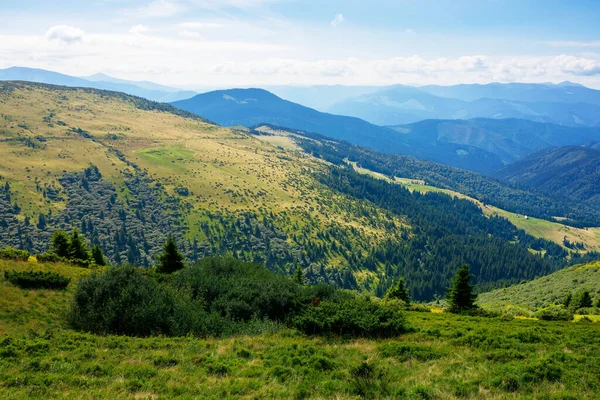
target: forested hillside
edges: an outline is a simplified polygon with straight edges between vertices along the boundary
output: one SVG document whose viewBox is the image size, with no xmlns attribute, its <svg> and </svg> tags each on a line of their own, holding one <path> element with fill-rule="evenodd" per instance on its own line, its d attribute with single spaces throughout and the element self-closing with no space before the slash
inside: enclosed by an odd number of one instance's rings
<svg viewBox="0 0 600 400">
<path fill-rule="evenodd" d="M 600 226 L 600 212 L 584 204 L 575 204 L 565 199 L 556 199 L 508 184 L 502 183 L 492 178 L 480 174 L 406 156 L 386 154 L 345 142 L 333 142 L 321 136 L 299 132 L 292 132 L 298 144 L 304 151 L 337 165 L 345 165 L 348 160 L 367 169 L 390 177 L 409 178 L 423 181 L 433 186 L 458 192 L 477 199 L 486 204 L 490 204 L 509 211 L 550 220 L 558 219 L 561 223 L 581 227 Z"/>
<path fill-rule="evenodd" d="M 589 147 L 581 146 L 570 146 L 545 149 L 526 158 L 509 165 L 498 171 L 495 175 L 502 180 L 524 188 L 529 188 L 541 193 L 574 202 L 585 204 L 596 209 L 600 209 L 600 151 L 594 149 L 595 144 Z"/>
<path fill-rule="evenodd" d="M 371 177 L 357 174 L 343 162 L 339 167 L 326 164 L 311 153 L 333 161 L 346 157 L 387 168 L 394 163 L 415 162 L 417 167 L 403 176 L 419 178 L 419 172 L 460 184 L 460 177 L 474 177 L 476 183 L 489 182 L 478 175 L 409 159 L 392 158 L 341 143 L 298 139 L 305 152 L 293 141 L 278 143 L 215 125 L 169 106 L 111 92 L 9 82 L 0 87 L 1 114 L 0 118 L 1 148 L 0 242 L 36 252 L 44 251 L 53 230 L 78 228 L 95 244 L 99 244 L 111 263 L 151 266 L 168 234 L 172 233 L 189 262 L 211 255 L 232 255 L 241 259 L 265 264 L 269 269 L 289 275 L 299 267 L 310 282 L 328 282 L 341 287 L 364 289 L 381 295 L 397 276 L 405 276 L 414 299 L 427 300 L 444 293 L 453 273 L 463 261 L 472 264 L 480 290 L 502 286 L 556 271 L 581 256 L 549 241 L 533 238 L 501 218 L 487 218 L 473 203 L 441 194 L 421 195 Z"/>
</svg>

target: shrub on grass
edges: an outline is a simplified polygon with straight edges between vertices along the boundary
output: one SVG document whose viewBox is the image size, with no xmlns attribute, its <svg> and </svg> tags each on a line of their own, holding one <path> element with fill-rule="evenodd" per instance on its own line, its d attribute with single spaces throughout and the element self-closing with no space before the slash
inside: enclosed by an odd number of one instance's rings
<svg viewBox="0 0 600 400">
<path fill-rule="evenodd" d="M 318 305 L 310 306 L 302 313 L 292 318 L 292 325 L 302 331 L 309 334 L 333 334 L 359 336 L 377 336 L 388 337 L 407 332 L 409 328 L 403 312 L 395 308 L 390 307 L 381 302 L 377 302 L 366 296 L 344 292 L 338 294 L 331 299 L 322 301 Z"/>
<path fill-rule="evenodd" d="M 29 252 L 25 250 L 21 250 L 8 246 L 0 250 L 0 258 L 4 259 L 24 261 L 27 261 L 30 255 L 31 254 Z"/>
<path fill-rule="evenodd" d="M 568 321 L 573 318 L 573 314 L 562 304 L 558 305 L 553 304 L 545 308 L 541 308 L 536 311 L 534 315 L 537 319 L 552 321 L 559 321 L 557 320 Z"/>
<path fill-rule="evenodd" d="M 70 282 L 70 278 L 65 277 L 57 273 L 37 271 L 23 271 L 19 272 L 15 271 L 5 271 L 4 274 L 6 279 L 10 282 L 24 289 L 63 289 L 67 287 Z"/>
<path fill-rule="evenodd" d="M 141 269 L 133 267 L 111 268 L 100 274 L 94 274 L 80 281 L 74 296 L 69 317 L 71 323 L 77 328 L 100 334 L 122 334 L 134 336 L 146 336 L 154 334 L 181 335 L 198 332 L 204 333 L 203 323 L 211 322 L 210 318 L 204 318 L 201 307 L 195 307 L 168 288 L 146 277 Z"/>
<path fill-rule="evenodd" d="M 291 313 L 296 313 L 302 308 L 305 298 L 302 286 L 288 278 L 267 270 L 263 265 L 247 263 L 231 258 L 205 258 L 197 264 L 180 271 L 174 283 L 179 290 L 189 294 L 192 298 L 205 304 L 207 310 L 236 321 L 248 321 L 255 317 L 266 318 L 277 321 L 282 321 Z"/>
<path fill-rule="evenodd" d="M 47 252 L 46 253 L 38 254 L 36 257 L 39 262 L 50 262 L 54 263 L 59 262 L 67 262 L 68 260 L 69 259 L 60 256 L 55 253 L 51 253 Z"/>
</svg>

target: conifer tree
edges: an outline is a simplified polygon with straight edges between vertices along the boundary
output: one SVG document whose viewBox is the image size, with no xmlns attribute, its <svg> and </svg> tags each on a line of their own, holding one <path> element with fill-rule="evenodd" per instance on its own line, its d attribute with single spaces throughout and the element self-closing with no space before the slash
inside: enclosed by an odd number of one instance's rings
<svg viewBox="0 0 600 400">
<path fill-rule="evenodd" d="M 387 291 L 384 298 L 391 299 L 398 299 L 404 301 L 407 305 L 410 304 L 410 296 L 408 291 L 405 285 L 405 282 L 403 278 L 399 278 Z"/>
<path fill-rule="evenodd" d="M 293 276 L 293 280 L 297 283 L 301 285 L 304 285 L 305 283 L 305 279 L 304 274 L 302 268 L 298 265 L 295 270 Z"/>
<path fill-rule="evenodd" d="M 95 244 L 92 248 L 91 254 L 94 262 L 97 266 L 104 266 L 106 265 L 106 261 L 99 245 Z"/>
<path fill-rule="evenodd" d="M 158 272 L 163 273 L 169 274 L 181 269 L 184 268 L 184 257 L 179 251 L 176 244 L 171 235 L 169 235 L 166 242 L 163 247 L 163 253 L 157 257 L 159 262 L 157 266 Z"/>
<path fill-rule="evenodd" d="M 573 299 L 572 304 L 572 308 L 575 310 L 582 308 L 585 308 L 592 307 L 593 304 L 591 296 L 589 292 L 590 291 L 585 290 L 581 292 Z"/>
<path fill-rule="evenodd" d="M 449 306 L 448 311 L 457 313 L 470 310 L 476 308 L 475 302 L 477 295 L 473 293 L 474 286 L 470 284 L 470 280 L 474 277 L 470 272 L 470 268 L 467 264 L 463 264 L 458 270 L 454 278 L 453 278 L 451 287 L 448 293 L 448 298 Z"/>
<path fill-rule="evenodd" d="M 69 239 L 67 235 L 64 231 L 60 230 L 56 230 L 53 234 L 51 241 L 51 251 L 60 257 L 69 258 L 70 256 L 70 252 Z"/>
<path fill-rule="evenodd" d="M 85 242 L 85 238 L 82 238 L 76 228 L 74 228 L 70 236 L 69 241 L 69 255 L 71 259 L 81 261 L 86 261 L 90 258 L 86 243 Z"/>
<path fill-rule="evenodd" d="M 562 302 L 562 303 L 567 309 L 570 306 L 573 299 L 572 293 L 570 292 L 568 292 L 566 296 L 564 298 Z"/>
</svg>

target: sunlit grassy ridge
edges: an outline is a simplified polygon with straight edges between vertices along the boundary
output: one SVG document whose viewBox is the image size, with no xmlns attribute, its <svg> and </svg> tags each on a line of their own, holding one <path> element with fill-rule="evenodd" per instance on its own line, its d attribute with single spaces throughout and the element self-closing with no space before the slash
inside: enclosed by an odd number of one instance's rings
<svg viewBox="0 0 600 400">
<path fill-rule="evenodd" d="M 597 324 L 494 319 L 458 316 L 444 313 L 407 313 L 409 321 L 418 331 L 395 338 L 382 340 L 329 337 L 309 337 L 279 326 L 265 327 L 263 333 L 222 338 L 133 338 L 121 336 L 98 336 L 74 331 L 67 325 L 65 317 L 77 280 L 92 271 L 66 265 L 0 261 L 0 270 L 45 270 L 57 272 L 74 279 L 65 291 L 33 290 L 19 289 L 0 277 L 0 393 L 2 399 L 45 398 L 314 398 L 318 399 L 399 398 L 415 399 L 596 398 L 600 395 L 600 379 L 596 371 L 600 361 L 600 331 Z"/>
<path fill-rule="evenodd" d="M 600 263 L 594 263 L 569 267 L 538 279 L 518 285 L 481 294 L 479 298 L 479 302 L 491 308 L 500 308 L 513 305 L 523 306 L 531 310 L 547 306 L 552 303 L 557 303 L 562 301 L 566 295 L 570 292 L 574 295 L 584 290 L 589 291 L 594 301 L 600 298 Z"/>
<path fill-rule="evenodd" d="M 311 172 L 323 168 L 321 163 L 291 147 L 259 140 L 243 132 L 214 125 L 199 118 L 191 118 L 183 112 L 174 113 L 158 109 L 148 110 L 129 97 L 99 91 L 61 88 L 34 84 L 21 83 L 7 85 L 0 93 L 1 114 L 0 119 L 0 168 L 3 178 L 11 184 L 12 199 L 21 209 L 20 220 L 28 216 L 35 222 L 40 213 L 60 212 L 67 199 L 53 200 L 43 197 L 41 188 L 62 189 L 58 181 L 64 173 L 81 171 L 90 164 L 97 166 L 103 178 L 116 184 L 119 200 L 125 202 L 132 198 L 123 182 L 125 175 L 137 169 L 145 172 L 165 189 L 167 194 L 177 197 L 187 210 L 183 217 L 189 226 L 188 239 L 206 240 L 206 234 L 198 225 L 209 220 L 207 213 L 228 217 L 250 212 L 262 218 L 267 216 L 296 244 L 293 237 L 308 238 L 317 245 L 325 242 L 316 234 L 330 230 L 338 232 L 352 243 L 358 253 L 365 252 L 388 237 L 399 237 L 403 228 L 408 228 L 406 222 L 365 202 L 356 201 L 335 193 L 314 181 Z M 329 250 L 326 255 L 329 266 L 335 267 L 342 262 L 341 254 Z M 177 195 L 180 189 L 188 190 L 185 196 Z"/>
</svg>

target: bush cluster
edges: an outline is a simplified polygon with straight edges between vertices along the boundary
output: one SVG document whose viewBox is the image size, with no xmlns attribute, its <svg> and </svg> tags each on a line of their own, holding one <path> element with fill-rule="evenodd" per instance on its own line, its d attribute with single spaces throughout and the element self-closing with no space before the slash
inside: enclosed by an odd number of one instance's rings
<svg viewBox="0 0 600 400">
<path fill-rule="evenodd" d="M 552 304 L 547 307 L 538 309 L 533 316 L 541 320 L 556 321 L 568 321 L 573 319 L 573 313 L 563 305 L 558 305 Z"/>
<path fill-rule="evenodd" d="M 0 258 L 3 259 L 16 260 L 27 261 L 30 256 L 29 252 L 25 250 L 21 250 L 13 248 L 13 247 L 8 246 L 0 250 Z"/>
<path fill-rule="evenodd" d="M 5 278 L 10 282 L 24 289 L 37 289 L 41 288 L 46 289 L 63 289 L 67 287 L 70 282 L 70 278 L 65 277 L 57 273 L 36 271 L 24 271 L 20 272 L 14 271 L 5 271 L 4 274 Z"/>
<path fill-rule="evenodd" d="M 162 334 L 171 336 L 194 335 L 222 335 L 240 332 L 258 332 L 273 328 L 273 324 L 284 324 L 311 334 L 336 334 L 362 336 L 386 336 L 399 334 L 409 330 L 402 310 L 368 297 L 334 289 L 324 285 L 304 286 L 288 278 L 269 271 L 262 265 L 247 263 L 231 258 L 207 258 L 194 265 L 169 275 L 161 274 L 134 267 L 110 268 L 81 280 L 75 293 L 69 317 L 71 323 L 77 328 L 95 333 L 143 336 Z"/>
</svg>

